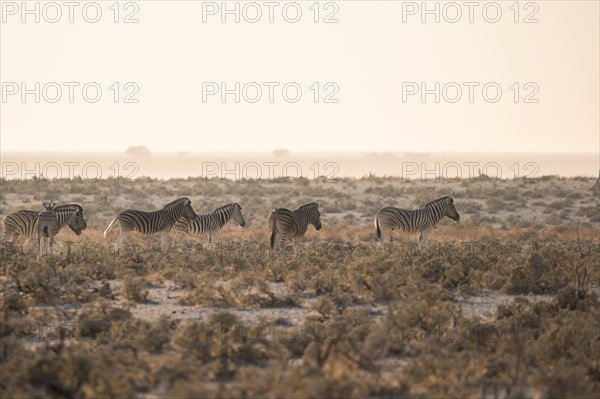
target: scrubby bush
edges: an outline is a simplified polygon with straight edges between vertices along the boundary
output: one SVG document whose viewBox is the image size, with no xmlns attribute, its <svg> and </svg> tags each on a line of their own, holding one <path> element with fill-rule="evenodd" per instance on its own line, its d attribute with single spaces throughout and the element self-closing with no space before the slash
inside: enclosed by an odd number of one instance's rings
<svg viewBox="0 0 600 399">
<path fill-rule="evenodd" d="M 233 182 L 217 179 L 139 179 L 135 184 L 109 178 L 90 185 L 80 181 L 57 181 L 51 190 L 39 189 L 49 182 L 7 181 L 2 193 L 2 212 L 35 205 L 45 194 L 71 192 L 85 207 L 89 228 L 79 237 L 62 231 L 63 255 L 36 260 L 30 245 L 0 244 L 0 396 L 5 397 L 218 397 L 590 397 L 600 390 L 598 359 L 600 251 L 594 192 L 588 189 L 594 181 L 545 177 L 535 182 L 495 181 L 483 176 L 469 181 L 444 183 L 372 177 L 323 183 L 307 179 Z M 199 214 L 230 202 L 241 202 L 248 227 L 228 226 L 213 238 L 213 244 L 183 240 L 163 255 L 159 237 L 130 236 L 118 256 L 112 251 L 115 230 L 102 242 L 102 233 L 109 220 L 131 204 L 131 198 L 144 198 L 135 207 L 155 209 L 183 194 L 189 196 Z M 452 195 L 462 217 L 460 225 L 445 220 L 432 232 L 430 245 L 420 248 L 414 235 L 397 233 L 391 246 L 378 249 L 372 224 L 375 211 L 386 205 L 416 207 L 444 195 Z M 270 250 L 266 220 L 272 207 L 295 207 L 312 200 L 322 204 L 323 229 L 317 232 L 310 226 L 298 255 Z M 496 301 L 485 312 L 473 313 L 480 300 Z M 573 216 L 587 219 L 576 225 Z"/>
</svg>

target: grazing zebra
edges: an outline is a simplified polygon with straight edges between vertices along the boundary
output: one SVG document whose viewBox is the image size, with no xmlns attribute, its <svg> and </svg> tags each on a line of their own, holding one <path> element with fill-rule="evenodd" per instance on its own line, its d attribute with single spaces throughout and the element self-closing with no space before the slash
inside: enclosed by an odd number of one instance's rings
<svg viewBox="0 0 600 399">
<path fill-rule="evenodd" d="M 58 232 L 58 220 L 54 209 L 56 205 L 55 203 L 44 203 L 45 212 L 40 212 L 37 216 L 37 259 L 39 259 L 42 255 L 47 253 L 47 247 L 50 246 L 51 250 L 56 246 L 55 236 Z"/>
<path fill-rule="evenodd" d="M 269 217 L 269 227 L 271 231 L 271 237 L 270 239 L 271 249 L 273 249 L 275 244 L 276 234 L 280 235 L 280 244 L 283 249 L 285 243 L 291 240 L 295 242 L 294 251 L 297 255 L 297 247 L 301 238 L 303 237 L 308 228 L 308 224 L 312 224 L 317 230 L 321 230 L 320 214 L 317 203 L 309 203 L 294 211 L 283 208 L 279 208 L 273 211 Z"/>
<path fill-rule="evenodd" d="M 9 214 L 5 217 L 3 234 L 0 242 L 14 241 L 20 235 L 27 237 L 33 237 L 37 235 L 37 225 L 38 211 L 24 210 Z M 54 212 L 57 218 L 59 231 L 63 226 L 68 225 L 75 234 L 79 236 L 83 230 L 87 229 L 87 224 L 83 216 L 83 208 L 77 204 L 68 204 L 54 207 Z"/>
<path fill-rule="evenodd" d="M 198 215 L 192 218 L 182 217 L 178 220 L 174 228 L 176 242 L 179 241 L 184 234 L 191 236 L 199 236 L 206 233 L 208 234 L 208 242 L 210 243 L 212 239 L 212 234 L 222 229 L 225 224 L 231 220 L 235 221 L 243 228 L 246 223 L 241 211 L 241 206 L 237 203 L 231 203 L 216 209 L 210 213 Z"/>
<path fill-rule="evenodd" d="M 121 243 L 129 232 L 133 231 L 137 231 L 143 234 L 148 235 L 159 233 L 161 234 L 161 245 L 165 251 L 170 247 L 170 242 L 168 234 L 181 217 L 190 218 L 197 216 L 191 206 L 191 202 L 188 198 L 184 197 L 176 200 L 164 206 L 161 210 L 149 212 L 134 210 L 127 210 L 122 212 L 115 218 L 110 223 L 104 232 L 104 239 L 115 222 L 119 221 L 120 233 L 115 243 L 115 250 L 118 252 Z"/>
<path fill-rule="evenodd" d="M 420 232 L 419 240 L 427 243 L 429 231 L 435 227 L 438 222 L 446 216 L 458 223 L 461 218 L 454 205 L 454 201 L 449 195 L 430 202 L 426 204 L 424 208 L 412 210 L 406 210 L 393 207 L 386 207 L 379 210 L 376 215 L 374 223 L 376 228 L 376 232 L 380 245 L 391 241 L 391 231 L 397 229 L 406 232 L 413 233 Z"/>
</svg>

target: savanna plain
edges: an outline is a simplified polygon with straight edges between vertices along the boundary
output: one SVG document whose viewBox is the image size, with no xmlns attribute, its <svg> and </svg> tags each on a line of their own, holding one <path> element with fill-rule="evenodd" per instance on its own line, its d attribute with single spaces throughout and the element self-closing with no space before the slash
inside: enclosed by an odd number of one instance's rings
<svg viewBox="0 0 600 399">
<path fill-rule="evenodd" d="M 57 236 L 62 253 L 36 260 L 34 240 L 2 244 L 0 275 L 0 393 L 2 397 L 126 398 L 259 397 L 290 398 L 380 397 L 595 398 L 600 390 L 600 188 L 595 178 L 492 179 L 485 176 L 459 180 L 413 180 L 372 176 L 359 179 L 280 179 L 245 181 L 194 178 L 162 180 L 143 178 L 132 181 L 120 179 L 2 180 L 0 215 L 23 209 L 41 210 L 42 201 L 82 204 L 88 228 L 78 237 L 65 226 Z M 199 240 L 182 239 L 162 254 L 159 236 L 130 235 L 118 256 L 112 250 L 118 227 L 102 238 L 108 223 L 123 209 L 156 210 L 183 195 L 190 198 L 195 212 L 204 214 L 230 202 L 240 202 L 247 223 L 243 229 L 232 221 L 207 245 L 205 236 Z M 412 209 L 445 195 L 453 196 L 461 223 L 445 218 L 431 234 L 429 246 L 418 246 L 418 236 L 396 232 L 390 247 L 378 248 L 372 219 L 384 205 Z M 295 209 L 308 202 L 318 202 L 323 227 L 319 232 L 310 226 L 297 256 L 290 250 L 270 250 L 267 218 L 275 207 Z"/>
</svg>

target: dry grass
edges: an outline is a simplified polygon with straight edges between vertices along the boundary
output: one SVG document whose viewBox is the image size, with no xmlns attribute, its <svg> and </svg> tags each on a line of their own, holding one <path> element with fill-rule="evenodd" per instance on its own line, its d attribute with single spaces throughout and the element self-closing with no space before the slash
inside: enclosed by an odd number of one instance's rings
<svg viewBox="0 0 600 399">
<path fill-rule="evenodd" d="M 62 230 L 63 255 L 36 261 L 29 245 L 2 245 L 0 275 L 0 391 L 2 396 L 129 397 L 145 395 L 167 397 L 496 397 L 593 397 L 600 389 L 600 241 L 597 198 L 592 179 L 542 178 L 538 183 L 473 181 L 452 183 L 402 182 L 397 179 L 372 178 L 328 183 L 278 181 L 242 184 L 215 180 L 146 180 L 114 190 L 114 182 L 58 182 L 45 193 L 38 182 L 3 182 L 2 213 L 33 206 L 36 200 L 47 196 L 62 202 L 79 202 L 84 206 L 89 228 L 79 237 Z M 249 227 L 226 226 L 211 249 L 187 239 L 162 256 L 159 237 L 131 237 L 119 258 L 112 253 L 115 230 L 103 241 L 102 232 L 113 216 L 137 202 L 140 209 L 154 209 L 183 194 L 191 197 L 198 213 L 233 201 L 241 203 Z M 432 244 L 420 251 L 413 236 L 398 235 L 393 246 L 383 252 L 375 246 L 372 216 L 383 205 L 417 206 L 446 193 L 454 196 L 462 223 L 445 222 L 431 234 Z M 292 207 L 315 200 L 321 204 L 324 228 L 319 232 L 309 229 L 299 256 L 269 252 L 266 219 L 273 206 Z M 506 298 L 485 312 L 466 312 L 464 305 L 480 298 Z"/>
</svg>

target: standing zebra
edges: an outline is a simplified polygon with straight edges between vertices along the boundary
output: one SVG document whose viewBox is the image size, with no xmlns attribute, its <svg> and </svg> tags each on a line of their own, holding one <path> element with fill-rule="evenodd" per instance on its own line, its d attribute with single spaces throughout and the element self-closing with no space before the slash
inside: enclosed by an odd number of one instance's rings
<svg viewBox="0 0 600 399">
<path fill-rule="evenodd" d="M 191 236 L 199 236 L 206 233 L 208 234 L 208 242 L 211 243 L 212 238 L 212 234 L 223 228 L 225 224 L 231 220 L 235 221 L 243 228 L 246 223 L 241 211 L 241 206 L 237 203 L 232 203 L 215 209 L 214 212 L 198 215 L 192 218 L 182 217 L 179 219 L 173 229 L 175 233 L 175 240 L 179 241 L 184 234 Z"/>
<path fill-rule="evenodd" d="M 419 240 L 427 243 L 429 231 L 435 227 L 440 220 L 447 216 L 456 222 L 459 222 L 460 216 L 454 205 L 454 201 L 449 195 L 430 202 L 426 204 L 424 208 L 410 210 L 406 210 L 393 207 L 386 207 L 379 210 L 376 215 L 374 223 L 376 228 L 377 237 L 379 240 L 380 245 L 391 241 L 391 231 L 397 229 L 406 232 L 413 233 L 420 232 Z"/>
<path fill-rule="evenodd" d="M 181 217 L 190 218 L 197 216 L 191 206 L 191 202 L 188 198 L 184 197 L 176 200 L 164 206 L 161 210 L 149 212 L 134 210 L 127 210 L 122 212 L 114 219 L 110 223 L 104 232 L 104 239 L 115 222 L 119 221 L 120 233 L 115 243 L 115 251 L 118 251 L 121 243 L 129 232 L 134 231 L 138 231 L 143 234 L 150 235 L 160 233 L 161 237 L 161 246 L 165 251 L 170 247 L 169 232 Z"/>
<path fill-rule="evenodd" d="M 297 254 L 300 239 L 304 236 L 310 223 L 319 231 L 322 227 L 320 219 L 320 214 L 317 203 L 309 203 L 294 211 L 283 208 L 279 208 L 273 211 L 269 217 L 269 227 L 271 231 L 271 236 L 270 241 L 272 250 L 275 244 L 276 234 L 280 234 L 280 244 L 283 249 L 285 243 L 291 240 L 295 242 L 294 249 L 294 253 Z"/>
<path fill-rule="evenodd" d="M 43 203 L 45 210 L 44 212 L 40 212 L 37 216 L 37 260 L 43 255 L 47 254 L 47 247 L 50 246 L 51 251 L 56 245 L 55 236 L 58 232 L 58 220 L 54 209 L 56 205 L 55 203 Z"/>
<path fill-rule="evenodd" d="M 19 235 L 26 237 L 37 237 L 37 225 L 38 211 L 24 210 L 9 214 L 5 217 L 3 234 L 0 242 L 15 241 Z M 57 219 L 59 232 L 63 226 L 68 225 L 75 234 L 79 236 L 83 230 L 87 229 L 87 224 L 83 216 L 83 208 L 77 204 L 68 204 L 54 207 L 54 212 Z"/>
</svg>

